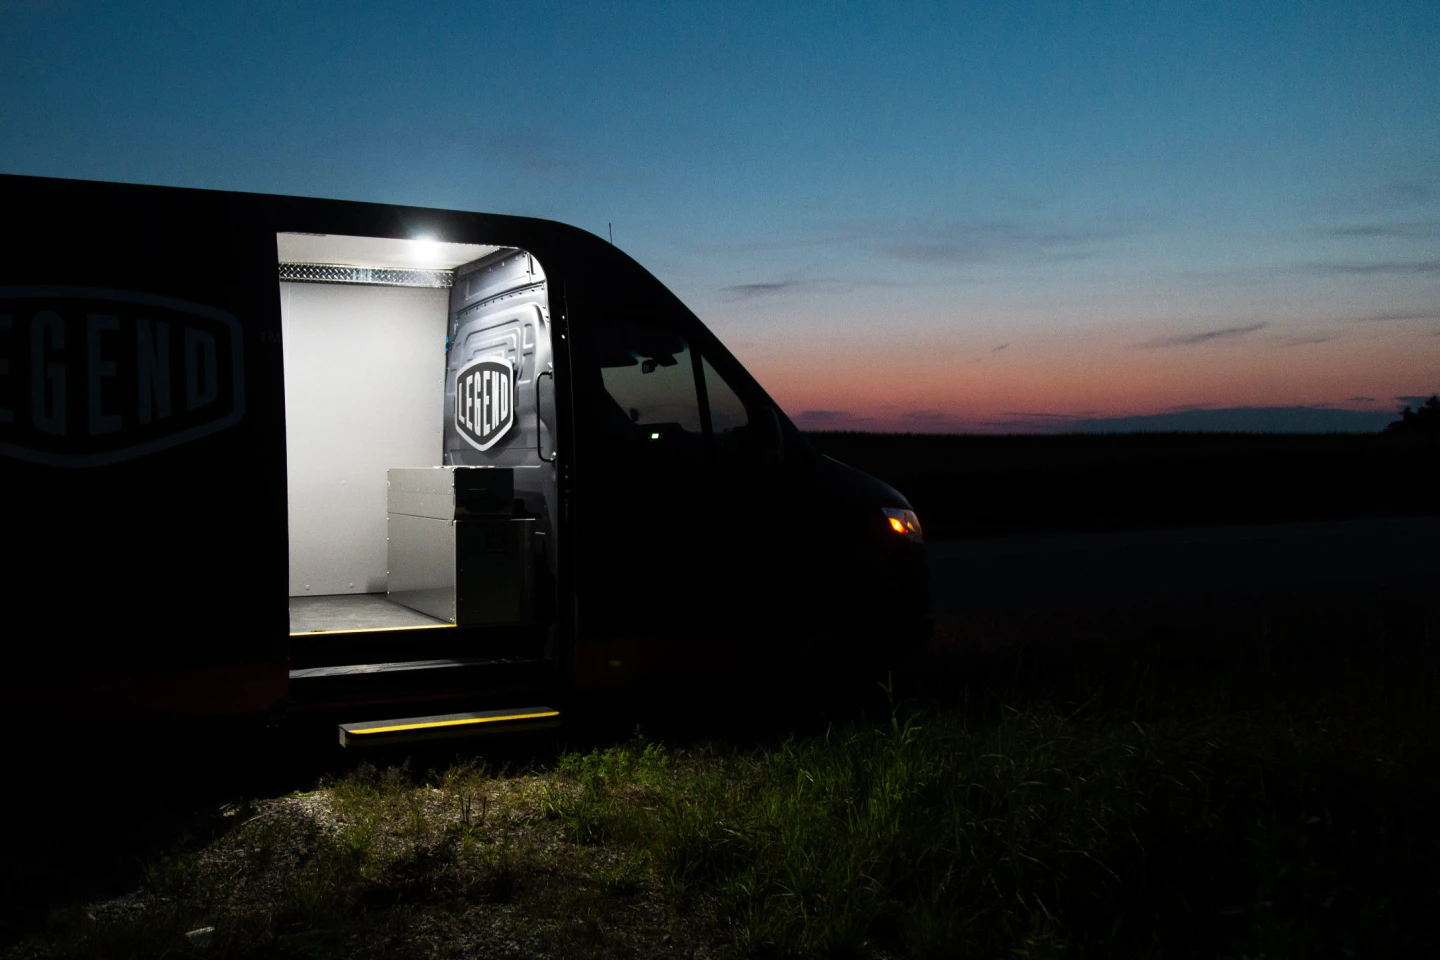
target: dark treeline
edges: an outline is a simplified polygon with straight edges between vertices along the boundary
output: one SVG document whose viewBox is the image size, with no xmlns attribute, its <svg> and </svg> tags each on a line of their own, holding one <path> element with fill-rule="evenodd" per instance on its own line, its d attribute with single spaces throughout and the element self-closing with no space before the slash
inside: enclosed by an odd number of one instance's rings
<svg viewBox="0 0 1440 960">
<path fill-rule="evenodd" d="M 1440 436 L 1427 433 L 1297 435 L 1293 434 L 1194 434 L 948 435 L 817 432 L 806 435 L 818 450 L 890 483 L 912 500 L 928 538 L 983 536 L 1068 530 L 1085 531 L 1427 515 L 1439 512 Z"/>
<path fill-rule="evenodd" d="M 1400 419 L 1387 425 L 1384 432 L 1394 434 L 1440 434 L 1440 395 L 1432 395 L 1416 410 L 1407 404 L 1401 412 Z"/>
</svg>

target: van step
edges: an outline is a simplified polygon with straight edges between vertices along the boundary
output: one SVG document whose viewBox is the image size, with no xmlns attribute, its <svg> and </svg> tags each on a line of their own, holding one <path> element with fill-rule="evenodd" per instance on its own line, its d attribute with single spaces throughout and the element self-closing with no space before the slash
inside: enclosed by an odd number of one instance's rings
<svg viewBox="0 0 1440 960">
<path fill-rule="evenodd" d="M 339 741 L 342 747 L 374 746 L 554 727 L 560 725 L 559 711 L 542 706 L 385 720 L 375 720 L 339 725 Z"/>
<path fill-rule="evenodd" d="M 513 657 L 492 658 L 438 659 L 379 663 L 341 665 L 291 669 L 289 675 L 291 680 L 306 680 L 333 677 L 343 677 L 382 673 L 395 673 L 483 666 L 507 666 L 533 663 L 533 659 Z"/>
<path fill-rule="evenodd" d="M 296 670 L 347 664 L 374 664 L 391 662 L 473 658 L 481 651 L 493 658 L 539 658 L 545 655 L 548 637 L 534 628 L 474 628 L 452 627 L 450 629 L 392 630 L 341 633 L 337 632 L 292 635 L 290 646 L 291 668 Z"/>
<path fill-rule="evenodd" d="M 342 712 L 335 720 L 375 715 L 350 712 L 358 706 L 466 699 L 487 706 L 498 701 L 544 702 L 549 697 L 540 690 L 553 680 L 554 664 L 541 658 L 493 657 L 360 663 L 292 669 L 289 674 L 289 710 L 312 714 L 335 708 Z M 468 704 L 428 708 L 423 706 L 397 707 L 383 711 L 390 716 L 407 709 L 420 713 L 467 708 Z"/>
</svg>

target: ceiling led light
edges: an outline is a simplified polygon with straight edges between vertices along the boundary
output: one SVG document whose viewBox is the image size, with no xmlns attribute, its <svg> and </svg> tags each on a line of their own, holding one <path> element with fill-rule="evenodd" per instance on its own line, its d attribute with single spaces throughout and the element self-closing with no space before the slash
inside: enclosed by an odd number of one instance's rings
<svg viewBox="0 0 1440 960">
<path fill-rule="evenodd" d="M 443 250 L 443 245 L 432 237 L 426 236 L 412 238 L 411 245 L 411 251 L 418 265 L 434 265 L 440 261 Z"/>
</svg>

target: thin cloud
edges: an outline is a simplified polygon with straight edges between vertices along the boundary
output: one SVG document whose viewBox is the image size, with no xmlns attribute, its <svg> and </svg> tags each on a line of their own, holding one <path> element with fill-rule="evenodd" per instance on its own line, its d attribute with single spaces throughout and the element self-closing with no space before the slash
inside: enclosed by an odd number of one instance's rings
<svg viewBox="0 0 1440 960">
<path fill-rule="evenodd" d="M 749 283 L 727 286 L 720 289 L 723 298 L 732 301 L 782 294 L 813 285 L 813 283 L 801 280 L 789 279 L 785 280 Z"/>
<path fill-rule="evenodd" d="M 1043 229 L 1016 221 L 990 221 L 977 223 L 924 224 L 912 226 L 905 238 L 881 246 L 885 253 L 894 258 L 919 263 L 961 265 L 1015 261 L 1045 261 L 1081 259 L 1092 255 L 1090 247 L 1123 234 L 1117 230 L 1065 230 Z"/>
<path fill-rule="evenodd" d="M 644 171 L 634 167 L 616 167 L 577 155 L 567 144 L 547 134 L 534 130 L 524 130 L 498 135 L 492 131 L 470 126 L 462 126 L 449 132 L 449 140 L 462 150 L 483 156 L 491 163 L 523 176 L 566 182 L 600 182 L 614 184 L 632 184 L 644 181 Z"/>
<path fill-rule="evenodd" d="M 822 410 L 805 410 L 796 415 L 795 419 L 821 423 L 828 423 L 851 419 L 850 411 Z"/>
<path fill-rule="evenodd" d="M 1345 402 L 1350 403 L 1372 403 L 1377 402 L 1376 398 L 1364 396 L 1356 396 L 1347 399 Z"/>
<path fill-rule="evenodd" d="M 1418 220 L 1406 222 L 1357 224 L 1327 229 L 1321 232 L 1331 236 L 1347 238 L 1376 239 L 1429 239 L 1440 237 L 1440 220 Z"/>
<path fill-rule="evenodd" d="M 1308 269 L 1312 272 L 1331 275 L 1440 275 L 1440 259 L 1416 261 L 1383 261 L 1371 263 L 1337 262 L 1320 262 L 1312 264 Z"/>
<path fill-rule="evenodd" d="M 1345 322 L 1356 323 L 1371 323 L 1422 320 L 1435 320 L 1440 319 L 1440 313 L 1406 312 L 1393 312 L 1348 318 Z"/>
<path fill-rule="evenodd" d="M 545 175 L 568 174 L 578 172 L 580 165 L 573 159 L 538 138 L 532 137 L 511 136 L 481 139 L 482 150 L 497 161 L 529 174 Z"/>
<path fill-rule="evenodd" d="M 1072 424 L 1071 431 L 1090 433 L 1133 432 L 1141 431 L 1160 432 L 1362 433 L 1380 432 L 1391 418 L 1390 414 L 1378 411 L 1357 411 L 1323 407 L 1296 406 L 1292 407 L 1248 407 L 1205 409 L 1145 415 L 1078 419 Z"/>
<path fill-rule="evenodd" d="M 1010 346 L 1009 342 L 995 347 L 990 351 L 993 353 L 998 352 L 1004 350 Z"/>
<path fill-rule="evenodd" d="M 1066 433 L 1071 425 L 1077 421 L 1076 417 L 1062 414 L 1019 414 L 1015 415 L 1003 414 L 1008 419 L 982 421 L 982 426 L 1026 433 Z"/>
<path fill-rule="evenodd" d="M 1062 433 L 1067 431 L 1081 415 L 1034 411 L 1002 411 L 1000 416 L 1007 419 L 982 421 L 982 426 L 1026 433 Z"/>
<path fill-rule="evenodd" d="M 863 246 L 870 250 L 879 249 L 891 257 L 921 262 L 972 263 L 1019 259 L 1073 259 L 1089 255 L 1085 247 L 1126 235 L 1129 230 L 1084 228 L 1080 229 L 1048 228 L 1020 220 L 960 221 L 937 219 L 853 221 L 816 226 L 810 234 L 721 244 L 699 243 L 696 248 L 762 252 L 823 246 Z"/>
<path fill-rule="evenodd" d="M 1406 204 L 1421 204 L 1440 197 L 1440 191 L 1433 183 L 1413 180 L 1398 180 L 1384 185 L 1381 189 L 1382 194 L 1394 201 Z"/>
<path fill-rule="evenodd" d="M 1225 328 L 1194 334 L 1153 339 L 1134 345 L 1139 348 L 1148 349 L 1179 347 L 1200 345 L 1213 342 L 1238 339 L 1264 328 L 1268 325 L 1265 321 L 1252 324 Z"/>
<path fill-rule="evenodd" d="M 1377 221 L 1382 215 L 1380 211 L 1391 211 L 1397 219 L 1415 216 L 1417 210 L 1440 198 L 1440 154 L 1410 156 L 1402 168 L 1377 177 L 1365 186 L 1330 195 L 1322 204 L 1327 214 L 1343 216 L 1348 219 Z"/>
<path fill-rule="evenodd" d="M 746 252 L 770 252 L 782 250 L 801 249 L 873 240 L 879 231 L 876 227 L 869 227 L 853 224 L 819 227 L 807 235 L 732 242 L 693 241 L 687 245 L 703 252 L 725 251 Z"/>
<path fill-rule="evenodd" d="M 769 296 L 775 296 L 804 291 L 830 293 L 841 293 L 859 288 L 910 288 L 921 284 L 894 281 L 890 280 L 851 278 L 843 280 L 828 278 L 800 279 L 791 278 L 782 280 L 753 282 L 722 287 L 719 291 L 721 299 L 731 302 Z"/>
<path fill-rule="evenodd" d="M 929 409 L 907 411 L 902 414 L 902 418 L 906 420 L 913 421 L 933 422 L 947 420 L 951 419 L 951 416 L 942 411 Z"/>
</svg>

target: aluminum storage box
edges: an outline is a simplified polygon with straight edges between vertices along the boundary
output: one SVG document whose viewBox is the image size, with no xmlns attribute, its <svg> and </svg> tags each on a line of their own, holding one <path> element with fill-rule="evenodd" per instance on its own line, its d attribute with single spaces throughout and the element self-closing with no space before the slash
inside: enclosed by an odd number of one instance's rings
<svg viewBox="0 0 1440 960">
<path fill-rule="evenodd" d="M 507 625 L 527 623 L 531 618 L 535 518 L 517 515 L 513 468 L 478 466 L 388 470 L 387 481 L 387 596 L 393 601 L 458 626 Z"/>
</svg>

